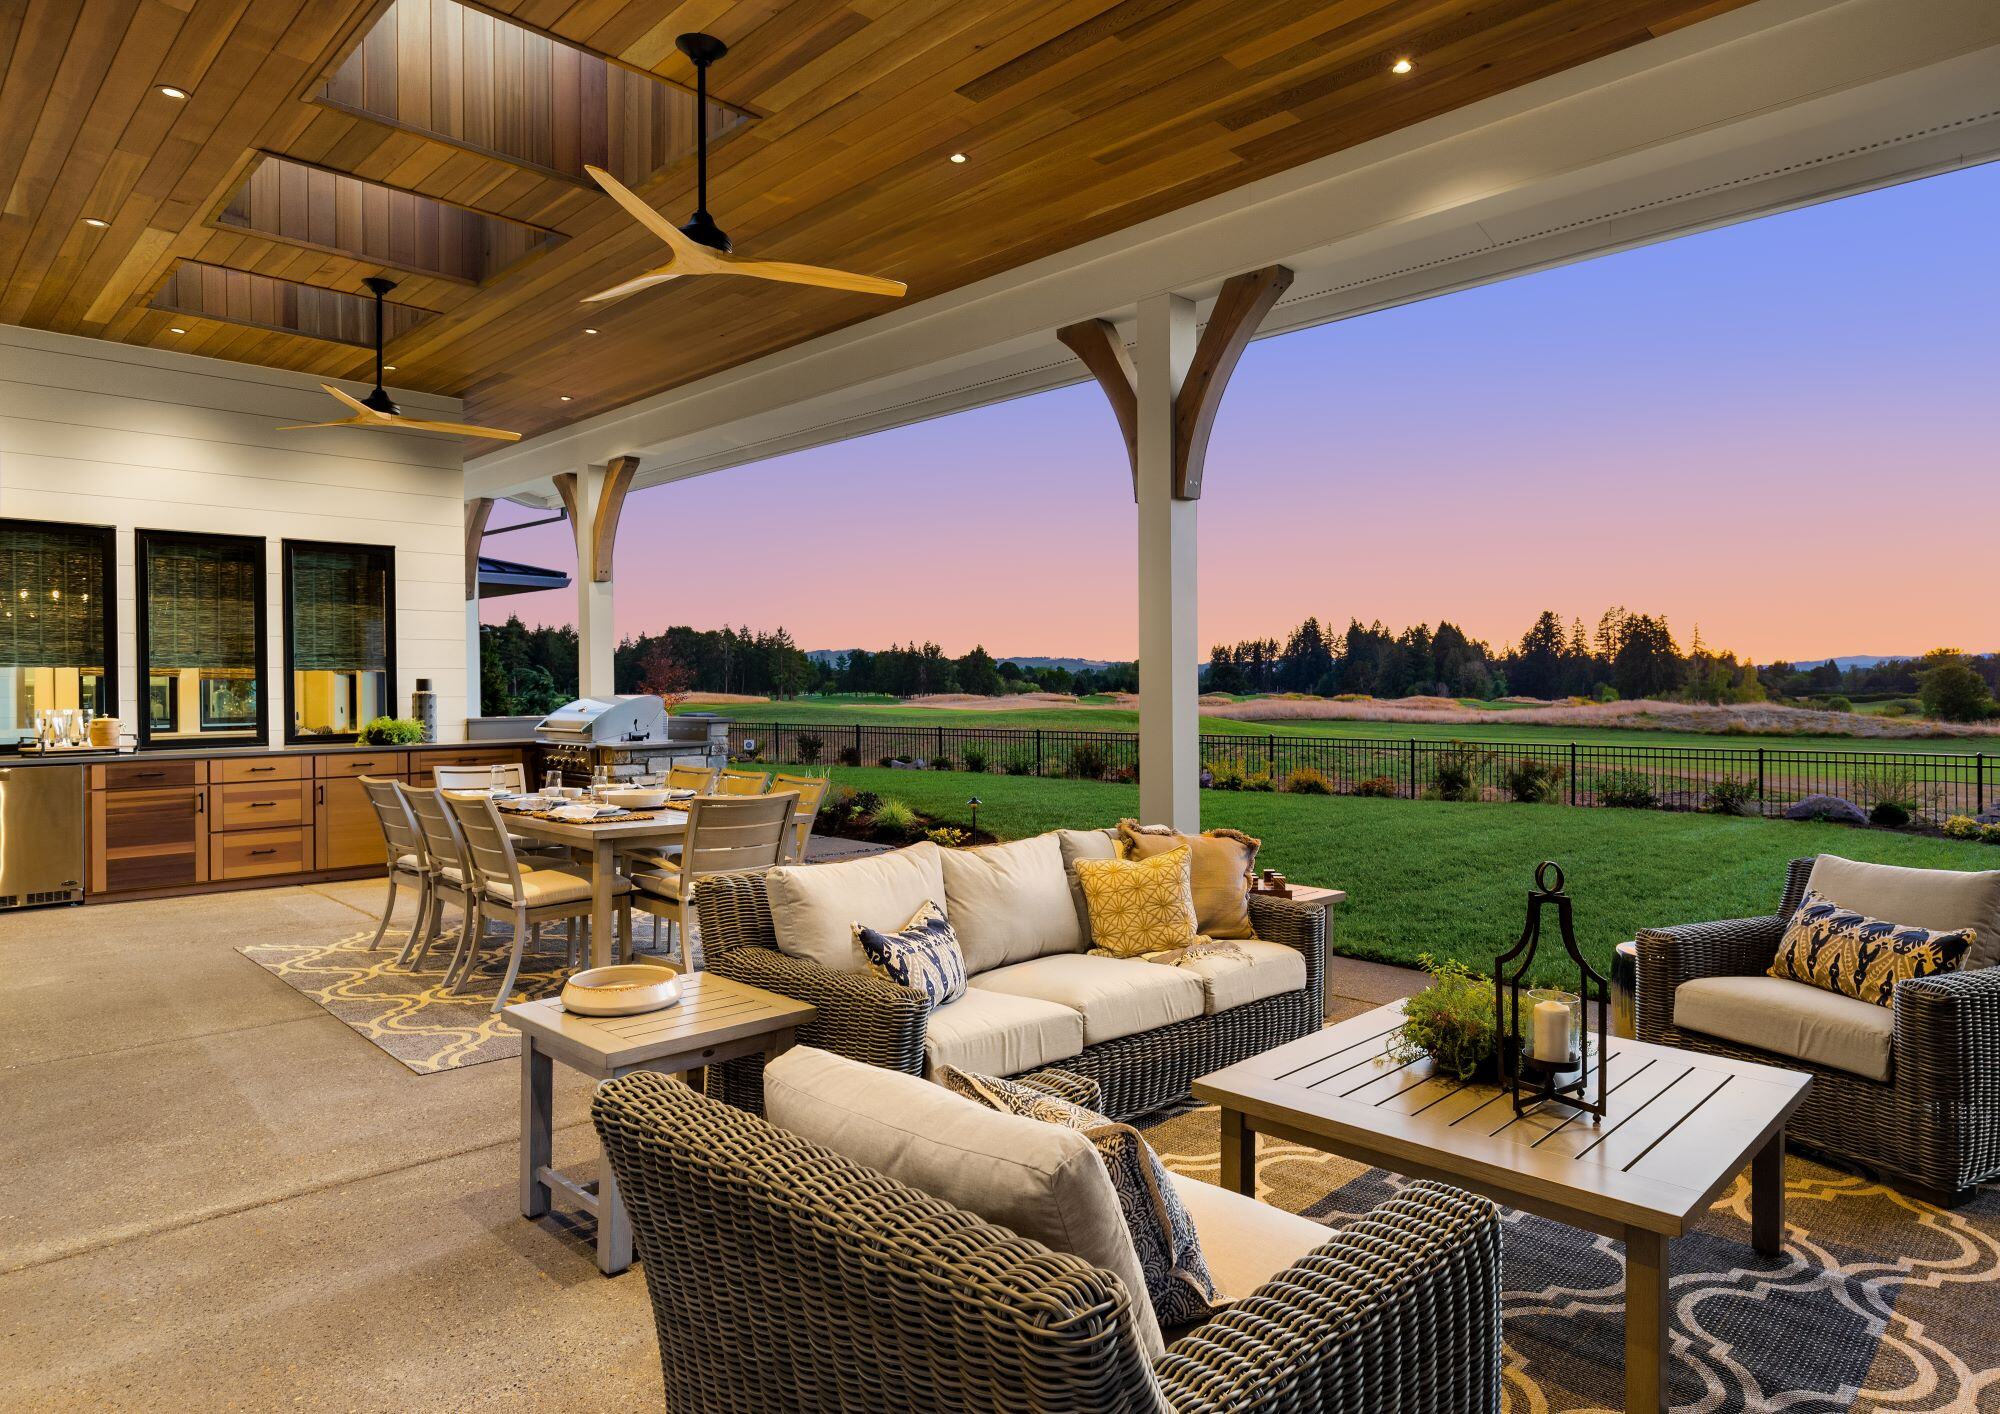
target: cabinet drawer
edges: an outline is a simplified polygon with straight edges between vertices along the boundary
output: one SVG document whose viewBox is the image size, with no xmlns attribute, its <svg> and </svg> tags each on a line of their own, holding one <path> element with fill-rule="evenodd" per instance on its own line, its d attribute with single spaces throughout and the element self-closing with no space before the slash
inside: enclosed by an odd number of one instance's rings
<svg viewBox="0 0 2000 1414">
<path fill-rule="evenodd" d="M 310 781 L 278 781 L 267 784 L 252 782 L 211 787 L 211 831 L 228 831 L 306 825 L 311 822 L 313 789 Z"/>
<path fill-rule="evenodd" d="M 248 830 L 212 835 L 210 841 L 210 878 L 216 881 L 305 872 L 312 868 L 312 832 L 308 827 L 282 829 Z"/>
<path fill-rule="evenodd" d="M 360 754 L 326 754 L 315 758 L 316 775 L 322 778 L 359 777 L 399 777 L 409 768 L 407 755 L 401 752 L 383 751 Z"/>
<path fill-rule="evenodd" d="M 308 756 L 271 756 L 259 753 L 253 755 L 219 758 L 210 762 L 210 781 L 220 783 L 260 782 L 296 780 L 310 774 Z"/>
<path fill-rule="evenodd" d="M 197 759 L 179 760 L 139 761 L 99 764 L 90 766 L 90 785 L 92 789 L 158 789 L 197 786 L 205 783 L 207 762 Z"/>
</svg>

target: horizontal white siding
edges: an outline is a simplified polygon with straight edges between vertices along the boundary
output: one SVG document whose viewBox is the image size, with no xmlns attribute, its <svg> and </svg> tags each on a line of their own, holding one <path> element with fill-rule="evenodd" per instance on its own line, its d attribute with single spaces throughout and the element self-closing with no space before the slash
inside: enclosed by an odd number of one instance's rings
<svg viewBox="0 0 2000 1414">
<path fill-rule="evenodd" d="M 0 325 L 0 516 L 116 526 L 119 714 L 130 728 L 137 722 L 139 701 L 133 531 L 144 528 L 262 536 L 267 542 L 269 642 L 265 693 L 274 743 L 282 741 L 285 713 L 282 541 L 292 539 L 393 546 L 396 566 L 396 709 L 406 713 L 417 678 L 430 678 L 437 693 L 440 737 L 460 740 L 467 711 L 467 649 L 462 557 L 463 471 L 458 442 L 434 435 L 349 429 L 278 433 L 280 423 L 329 420 L 344 411 L 307 376 Z M 406 409 L 452 418 L 461 415 L 455 400 L 398 392 Z"/>
</svg>

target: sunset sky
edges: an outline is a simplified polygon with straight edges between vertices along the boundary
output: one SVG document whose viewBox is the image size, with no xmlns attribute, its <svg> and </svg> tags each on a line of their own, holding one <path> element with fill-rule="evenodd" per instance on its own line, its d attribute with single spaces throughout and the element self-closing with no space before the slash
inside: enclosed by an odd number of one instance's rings
<svg viewBox="0 0 2000 1414">
<path fill-rule="evenodd" d="M 1497 647 L 1518 637 L 1543 606 L 1593 623 L 1607 604 L 1667 615 L 1683 647 L 1697 623 L 1708 644 L 1767 660 L 1999 647 L 2000 490 L 2000 164 L 1833 203 L 1257 343 L 1244 356 L 1214 428 L 1200 514 L 1201 643 L 1283 633 L 1309 612 L 1331 623 L 1451 619 Z M 1082 385 L 639 493 L 626 506 L 617 562 L 620 635 L 682 625 L 785 627 L 803 648 L 842 648 L 930 638 L 955 655 L 981 642 L 993 653 L 1126 659 L 1136 652 L 1134 515 L 1122 445 L 1099 392 Z M 573 570 L 566 526 L 493 538 L 488 553 Z M 573 622 L 567 592 L 487 601 L 486 618 Z M 533 517 L 506 506 L 494 521 Z"/>
</svg>

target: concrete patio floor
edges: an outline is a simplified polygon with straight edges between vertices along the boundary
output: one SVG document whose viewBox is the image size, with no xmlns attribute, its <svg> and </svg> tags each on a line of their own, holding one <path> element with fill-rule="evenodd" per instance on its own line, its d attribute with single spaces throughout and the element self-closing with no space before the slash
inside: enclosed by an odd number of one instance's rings
<svg viewBox="0 0 2000 1414">
<path fill-rule="evenodd" d="M 515 1178 L 519 1069 L 506 1060 L 427 1076 L 413 1073 L 235 949 L 246 942 L 309 930 L 350 931 L 380 908 L 381 883 L 366 881 L 0 916 L 0 1067 L 0 1148 L 10 1178 L 0 1208 L 0 1407 L 606 1408 L 659 1403 L 662 1393 L 649 1308 L 639 1269 L 608 1280 L 595 1271 L 588 1221 L 564 1213 L 533 1223 L 519 1217 Z M 587 1175 L 596 1162 L 586 1080 L 556 1068 L 556 1162 Z M 1336 959 L 1328 1011 L 1336 1018 L 1415 990 L 1419 973 Z"/>
</svg>

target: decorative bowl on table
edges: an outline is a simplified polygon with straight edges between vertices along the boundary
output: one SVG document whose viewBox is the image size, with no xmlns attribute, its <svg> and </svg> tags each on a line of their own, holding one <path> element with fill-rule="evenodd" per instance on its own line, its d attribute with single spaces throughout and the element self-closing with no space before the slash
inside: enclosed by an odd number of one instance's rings
<svg viewBox="0 0 2000 1414">
<path fill-rule="evenodd" d="M 667 791 L 660 787 L 623 786 L 602 788 L 597 792 L 598 798 L 606 803 L 636 810 L 656 809 L 664 805 L 667 798 Z"/>
<path fill-rule="evenodd" d="M 560 999 L 565 1011 L 588 1016 L 614 1016 L 633 1015 L 662 1009 L 676 1004 L 681 999 L 675 970 L 669 967 L 645 964 L 628 964 L 589 969 L 575 973 L 564 984 Z"/>
<path fill-rule="evenodd" d="M 542 810 L 550 803 L 542 794 L 518 794 L 499 799 L 495 802 L 501 809 L 522 812 L 536 812 Z"/>
</svg>

